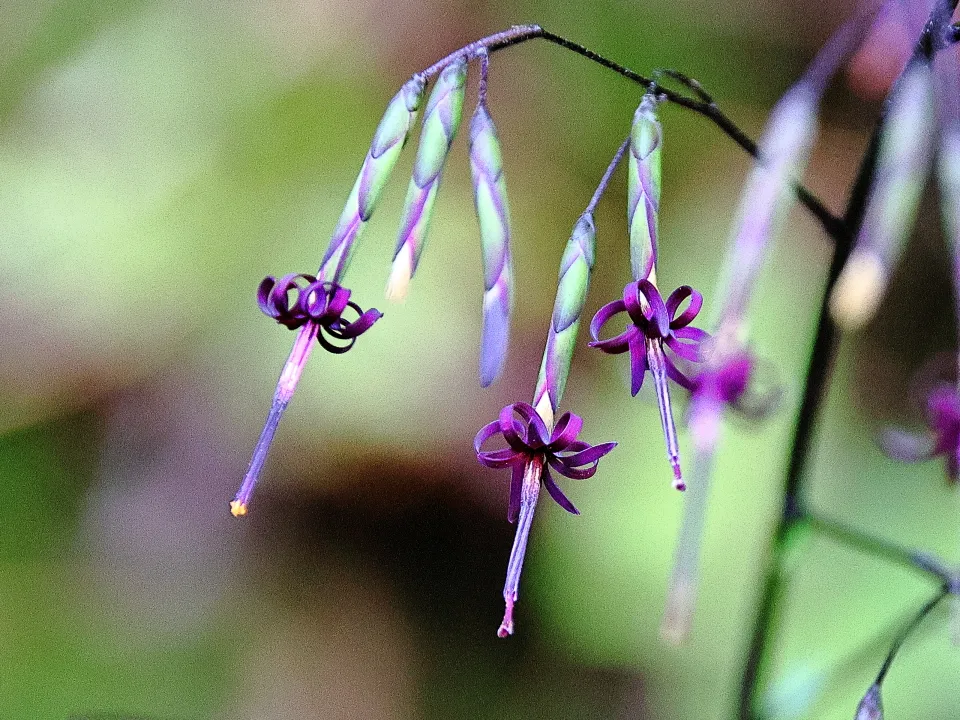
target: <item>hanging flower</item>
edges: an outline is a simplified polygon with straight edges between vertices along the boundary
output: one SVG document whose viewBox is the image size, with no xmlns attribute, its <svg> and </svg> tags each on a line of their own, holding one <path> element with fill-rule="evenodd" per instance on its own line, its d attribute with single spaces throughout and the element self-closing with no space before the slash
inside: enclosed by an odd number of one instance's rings
<svg viewBox="0 0 960 720">
<path fill-rule="evenodd" d="M 674 486 L 681 490 L 685 489 L 680 467 L 679 450 L 668 387 L 668 378 L 688 389 L 693 389 L 693 381 L 679 369 L 673 359 L 664 352 L 664 345 L 679 357 L 692 362 L 703 360 L 703 344 L 709 337 L 705 331 L 689 326 L 701 310 L 703 300 L 701 294 L 689 286 L 682 286 L 674 291 L 665 302 L 656 286 L 646 278 L 629 284 L 624 288 L 623 297 L 602 307 L 592 319 L 590 330 L 593 341 L 588 344 L 609 354 L 630 353 L 631 363 L 632 395 L 636 395 L 642 386 L 645 374 L 649 370 L 654 380 L 668 455 L 674 474 Z M 628 323 L 625 331 L 609 339 L 600 340 L 600 332 L 606 323 L 622 312 L 628 315 Z M 680 308 L 687 299 L 689 303 L 681 313 Z"/>
<path fill-rule="evenodd" d="M 504 591 L 505 613 L 497 635 L 503 638 L 513 633 L 513 609 L 519 595 L 519 582 L 528 539 L 541 483 L 552 497 L 565 511 L 575 514 L 580 513 L 556 484 L 550 473 L 551 466 L 556 472 L 573 479 L 585 479 L 594 476 L 600 459 L 617 445 L 613 441 L 594 446 L 576 439 L 582 427 L 582 419 L 569 411 L 561 415 L 551 432 L 535 408 L 527 403 L 519 402 L 503 407 L 498 420 L 483 427 L 476 436 L 474 445 L 479 463 L 492 468 L 512 468 L 508 517 L 510 522 L 519 521 L 510 557 Z M 508 446 L 498 450 L 482 450 L 483 443 L 500 433 Z"/>
<path fill-rule="evenodd" d="M 231 513 L 238 517 L 247 514 L 248 505 L 283 413 L 290 401 L 311 351 L 314 337 L 323 348 L 332 353 L 341 354 L 351 349 L 357 337 L 367 331 L 383 314 L 373 308 L 364 312 L 357 304 L 350 301 L 350 291 L 334 282 L 325 282 L 306 274 L 288 274 L 279 279 L 269 276 L 262 281 L 257 292 L 258 305 L 265 314 L 290 329 L 298 330 L 294 345 L 281 373 L 268 417 L 256 445 L 249 465 L 239 490 L 230 505 Z M 348 307 L 358 314 L 356 321 L 348 322 L 342 317 Z M 330 339 L 348 342 L 344 345 L 334 344 Z"/>
</svg>

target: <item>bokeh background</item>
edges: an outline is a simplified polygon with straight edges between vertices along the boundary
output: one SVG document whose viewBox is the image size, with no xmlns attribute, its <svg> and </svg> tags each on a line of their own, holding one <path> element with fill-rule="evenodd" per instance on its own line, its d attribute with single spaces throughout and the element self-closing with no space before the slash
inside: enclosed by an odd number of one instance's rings
<svg viewBox="0 0 960 720">
<path fill-rule="evenodd" d="M 200 0 L 4 0 L 0 16 L 0 718 L 202 718 L 726 718 L 732 716 L 822 284 L 830 245 L 814 221 L 796 211 L 762 278 L 753 326 L 756 343 L 787 390 L 782 411 L 761 426 L 732 421 L 725 432 L 708 518 L 700 602 L 691 639 L 679 649 L 659 642 L 658 628 L 683 497 L 671 490 L 653 396 L 629 397 L 625 364 L 579 347 L 563 407 L 585 416 L 587 439 L 621 441 L 590 482 L 567 485 L 581 518 L 542 502 L 528 554 L 516 637 L 500 641 L 501 590 L 513 529 L 506 521 L 507 476 L 476 465 L 471 438 L 503 405 L 532 395 L 564 241 L 628 126 L 640 92 L 627 82 L 540 40 L 493 57 L 489 100 L 502 137 L 513 218 L 518 296 L 511 354 L 504 378 L 483 392 L 476 381 L 481 275 L 463 132 L 456 142 L 425 255 L 406 304 L 386 307 L 382 297 L 412 151 L 407 152 L 353 262 L 348 281 L 361 304 L 383 308 L 387 316 L 347 356 L 314 355 L 282 427 L 249 517 L 238 522 L 226 508 L 249 458 L 292 336 L 257 312 L 253 292 L 263 275 L 315 270 L 386 102 L 406 77 L 466 42 L 515 23 L 537 22 L 643 72 L 671 66 L 700 79 L 735 120 L 756 137 L 767 112 L 850 9 L 851 2 L 508 2 L 239 0 L 228 5 Z M 889 299 L 869 329 L 842 345 L 806 485 L 812 505 L 865 530 L 957 560 L 957 503 L 937 463 L 904 468 L 883 457 L 873 442 L 879 426 L 920 420 L 905 391 L 912 373 L 928 356 L 956 344 L 936 197 L 932 191 Z M 771 718 L 849 718 L 877 669 L 896 625 L 932 592 L 928 582 L 822 539 L 797 541 L 764 697 Z M 665 286 L 692 283 L 710 298 L 749 159 L 713 126 L 681 109 L 666 107 L 660 278 Z M 808 184 L 839 211 L 880 101 L 909 44 L 889 27 L 875 38 L 829 95 Z M 889 717 L 954 718 L 960 706 L 960 652 L 949 644 L 944 612 L 937 612 L 908 644 L 884 686 Z M 628 276 L 623 177 L 619 174 L 598 212 L 598 258 L 588 311 L 617 296 Z"/>
</svg>

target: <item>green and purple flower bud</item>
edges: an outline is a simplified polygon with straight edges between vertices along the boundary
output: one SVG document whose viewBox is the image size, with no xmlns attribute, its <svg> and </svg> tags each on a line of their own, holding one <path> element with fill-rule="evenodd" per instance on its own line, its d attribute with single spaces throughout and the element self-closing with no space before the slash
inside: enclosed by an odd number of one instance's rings
<svg viewBox="0 0 960 720">
<path fill-rule="evenodd" d="M 933 134 L 932 85 L 930 69 L 925 63 L 917 62 L 909 66 L 895 86 L 880 139 L 875 179 L 866 207 L 863 221 L 852 252 L 841 273 L 830 299 L 830 309 L 833 319 L 846 330 L 856 330 L 871 319 L 879 305 L 893 270 L 900 256 L 916 217 L 919 200 L 930 164 Z"/>
<path fill-rule="evenodd" d="M 485 105 L 481 103 L 477 107 L 471 122 L 470 135 L 470 160 L 476 209 L 479 223 L 484 280 L 483 321 L 479 369 L 481 385 L 487 388 L 500 374 L 504 365 L 508 347 L 510 320 L 513 298 L 513 278 L 510 245 L 510 221 L 500 142 L 492 119 Z"/>
<path fill-rule="evenodd" d="M 467 71 L 467 60 L 461 57 L 442 71 L 430 96 L 424 114 L 422 131 L 401 221 L 396 249 L 386 295 L 390 300 L 403 300 L 423 250 L 442 173 L 452 143 L 460 126 Z"/>
<path fill-rule="evenodd" d="M 415 76 L 408 80 L 390 102 L 376 131 L 371 145 L 334 232 L 318 273 L 318 278 L 325 281 L 339 282 L 348 264 L 356 241 L 371 217 L 413 125 L 423 96 L 424 80 Z"/>
<path fill-rule="evenodd" d="M 561 261 L 557 294 L 549 331 L 534 396 L 534 405 L 548 427 L 552 426 L 565 386 L 574 350 L 578 330 L 590 282 L 590 275 L 594 264 L 596 231 L 592 212 L 581 215 L 574 227 Z"/>
<path fill-rule="evenodd" d="M 720 295 L 725 301 L 718 335 L 724 331 L 724 324 L 739 328 L 745 321 L 749 302 L 768 249 L 778 233 L 795 199 L 793 183 L 803 175 L 816 134 L 819 96 L 806 83 L 800 82 L 789 90 L 774 107 L 758 145 L 759 155 L 749 175 L 743 191 L 731 249 L 724 274 L 724 287 Z"/>
<path fill-rule="evenodd" d="M 648 279 L 655 266 L 657 257 L 657 232 L 661 185 L 661 166 L 662 128 L 655 115 L 657 101 L 653 93 L 646 93 L 634 115 L 629 145 L 628 200 L 627 208 L 632 272 L 635 281 Z"/>
</svg>

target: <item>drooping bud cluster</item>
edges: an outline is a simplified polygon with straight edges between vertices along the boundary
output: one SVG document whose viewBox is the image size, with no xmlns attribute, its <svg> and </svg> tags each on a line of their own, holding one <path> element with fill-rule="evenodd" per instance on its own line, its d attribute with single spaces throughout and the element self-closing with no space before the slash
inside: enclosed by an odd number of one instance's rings
<svg viewBox="0 0 960 720">
<path fill-rule="evenodd" d="M 442 71 L 429 98 L 424 114 L 422 131 L 402 215 L 390 278 L 388 282 L 387 297 L 392 300 L 403 299 L 423 251 L 443 170 L 452 144 L 460 126 L 467 71 L 467 59 L 461 56 Z"/>
</svg>

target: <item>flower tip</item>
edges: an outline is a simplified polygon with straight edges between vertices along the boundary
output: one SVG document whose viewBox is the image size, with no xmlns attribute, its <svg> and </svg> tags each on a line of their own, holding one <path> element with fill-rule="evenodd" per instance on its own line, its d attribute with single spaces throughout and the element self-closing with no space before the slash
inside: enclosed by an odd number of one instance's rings
<svg viewBox="0 0 960 720">
<path fill-rule="evenodd" d="M 408 246 L 404 246 L 394 259 L 386 290 L 386 300 L 393 302 L 401 302 L 405 301 L 413 272 L 412 257 Z"/>
<path fill-rule="evenodd" d="M 683 479 L 681 469 L 678 461 L 672 462 L 674 476 L 673 487 L 679 491 L 686 491 L 686 484 Z"/>
<path fill-rule="evenodd" d="M 845 330 L 854 331 L 866 324 L 873 316 L 878 308 L 887 284 L 888 272 L 881 259 L 871 252 L 854 252 L 843 269 L 829 300 L 829 307 L 832 319 Z"/>
<path fill-rule="evenodd" d="M 515 599 L 509 595 L 505 597 L 506 606 L 503 620 L 497 632 L 498 637 L 505 638 L 513 634 L 514 630 L 513 612 Z"/>
<path fill-rule="evenodd" d="M 248 507 L 246 503 L 236 500 L 230 501 L 230 510 L 231 514 L 235 517 L 241 517 L 246 515 L 248 511 Z"/>
</svg>

